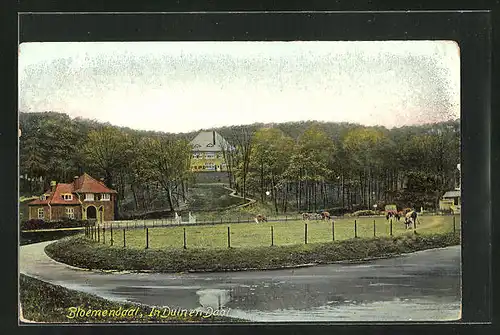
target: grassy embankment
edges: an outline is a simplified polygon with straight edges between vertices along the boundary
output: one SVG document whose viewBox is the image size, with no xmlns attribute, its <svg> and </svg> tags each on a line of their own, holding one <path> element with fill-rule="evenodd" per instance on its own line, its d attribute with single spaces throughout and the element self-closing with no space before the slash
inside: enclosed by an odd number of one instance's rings
<svg viewBox="0 0 500 335">
<path fill-rule="evenodd" d="M 24 318 L 31 321 L 39 322 L 62 323 L 83 323 L 87 322 L 91 323 L 144 322 L 174 323 L 185 322 L 242 322 L 242 320 L 231 318 L 226 316 L 202 315 L 195 315 L 189 316 L 190 311 L 184 312 L 180 310 L 173 316 L 168 316 L 168 314 L 153 315 L 149 316 L 151 312 L 151 307 L 137 304 L 112 302 L 93 295 L 67 289 L 57 285 L 53 285 L 21 274 L 20 279 L 20 299 Z M 103 311 L 120 311 L 138 308 L 137 313 L 135 310 L 128 316 L 103 316 Z M 88 316 L 76 316 L 74 312 L 78 307 L 86 311 L 91 310 L 96 312 L 90 312 Z M 99 317 L 97 311 L 101 311 Z"/>
<path fill-rule="evenodd" d="M 331 224 L 324 222 L 309 222 L 308 227 L 308 244 L 304 244 L 304 222 L 297 222 L 258 224 L 240 224 L 231 226 L 231 248 L 227 248 L 227 226 L 207 226 L 187 227 L 187 249 L 183 249 L 183 236 L 182 227 L 149 229 L 150 249 L 145 250 L 145 231 L 141 229 L 126 231 L 127 247 L 123 248 L 122 231 L 114 232 L 114 246 L 109 246 L 110 236 L 106 237 L 106 245 L 81 236 L 63 239 L 46 247 L 46 251 L 49 256 L 59 261 L 78 267 L 93 269 L 169 272 L 202 271 L 232 271 L 250 269 L 274 269 L 312 263 L 325 264 L 340 261 L 349 261 L 386 256 L 460 244 L 460 232 L 458 223 L 454 234 L 452 217 L 420 217 L 421 223 L 417 229 L 417 235 L 404 229 L 402 222 L 393 226 L 393 237 L 389 236 L 387 224 L 381 219 L 375 221 L 379 237 L 373 237 L 373 219 L 365 218 L 358 221 L 358 238 L 353 238 L 354 229 L 349 220 L 335 223 L 335 241 L 332 242 Z M 274 226 L 274 246 L 270 247 L 271 240 L 269 226 Z"/>
</svg>

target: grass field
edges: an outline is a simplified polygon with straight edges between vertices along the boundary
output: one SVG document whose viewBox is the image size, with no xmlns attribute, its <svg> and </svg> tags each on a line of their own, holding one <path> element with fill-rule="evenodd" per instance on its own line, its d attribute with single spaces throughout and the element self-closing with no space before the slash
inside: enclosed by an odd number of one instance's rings
<svg viewBox="0 0 500 335">
<path fill-rule="evenodd" d="M 224 224 L 220 225 L 188 226 L 184 227 L 180 226 L 148 228 L 148 249 L 160 249 L 183 248 L 184 244 L 184 228 L 186 233 L 186 245 L 188 249 L 222 249 L 228 247 L 228 226 L 230 230 L 230 247 L 235 248 L 246 248 L 270 246 L 272 242 L 276 246 L 305 244 L 305 223 L 307 223 L 307 243 L 310 244 L 333 241 L 332 223 L 324 221 L 306 221 L 298 220 L 283 222 Z M 375 223 L 375 237 L 390 237 L 390 224 L 384 217 L 368 218 L 355 218 L 335 219 L 334 234 L 336 241 L 354 238 L 356 234 L 360 238 L 374 238 L 374 221 Z M 454 231 L 454 224 L 456 231 L 460 230 L 460 216 L 420 216 L 416 231 L 419 235 L 445 233 Z M 125 236 L 126 247 L 134 249 L 144 249 L 146 245 L 146 229 L 126 229 Z M 403 221 L 393 221 L 392 229 L 393 237 L 406 234 L 413 230 L 406 230 Z M 113 248 L 123 248 L 123 229 L 113 229 Z M 108 226 L 103 239 L 101 230 L 99 242 L 107 245 L 111 245 L 111 232 Z M 355 219 L 357 232 L 355 233 Z M 271 234 L 271 228 L 273 232 L 273 238 Z"/>
</svg>

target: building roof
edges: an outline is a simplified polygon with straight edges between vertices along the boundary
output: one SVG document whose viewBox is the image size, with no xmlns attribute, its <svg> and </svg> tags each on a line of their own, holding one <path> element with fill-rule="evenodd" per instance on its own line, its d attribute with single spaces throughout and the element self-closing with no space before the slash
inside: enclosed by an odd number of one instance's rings
<svg viewBox="0 0 500 335">
<path fill-rule="evenodd" d="M 444 194 L 443 197 L 444 198 L 449 198 L 460 197 L 461 195 L 461 191 L 459 190 L 452 190 L 454 191 L 449 191 Z"/>
<path fill-rule="evenodd" d="M 228 150 L 231 146 L 218 132 L 214 131 L 202 131 L 189 143 L 193 147 L 193 151 L 206 152 L 219 152 L 224 150 Z"/>
<path fill-rule="evenodd" d="M 58 183 L 54 192 L 50 189 L 43 193 L 49 197 L 45 200 L 35 199 L 27 205 L 77 205 L 81 203 L 76 196 L 73 196 L 72 200 L 64 200 L 62 194 L 89 193 L 117 193 L 116 191 L 108 188 L 101 182 L 100 182 L 85 173 L 76 179 L 71 183 Z"/>
<path fill-rule="evenodd" d="M 117 193 L 116 191 L 109 188 L 105 186 L 103 182 L 97 180 L 85 173 L 73 182 L 74 188 L 73 192 L 82 193 Z"/>
</svg>

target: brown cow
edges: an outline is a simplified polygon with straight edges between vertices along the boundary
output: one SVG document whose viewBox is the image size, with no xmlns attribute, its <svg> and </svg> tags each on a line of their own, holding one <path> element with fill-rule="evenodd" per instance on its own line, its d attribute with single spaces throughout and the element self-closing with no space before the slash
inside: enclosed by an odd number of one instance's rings
<svg viewBox="0 0 500 335">
<path fill-rule="evenodd" d="M 322 212 L 321 215 L 322 219 L 326 220 L 330 220 L 331 218 L 331 217 L 330 213 L 325 211 L 326 212 Z"/>
<path fill-rule="evenodd" d="M 309 220 L 311 219 L 311 215 L 308 213 L 302 213 L 302 219 L 305 220 Z"/>
<path fill-rule="evenodd" d="M 265 215 L 259 214 L 255 217 L 255 221 L 258 223 L 267 222 L 267 217 Z"/>
</svg>

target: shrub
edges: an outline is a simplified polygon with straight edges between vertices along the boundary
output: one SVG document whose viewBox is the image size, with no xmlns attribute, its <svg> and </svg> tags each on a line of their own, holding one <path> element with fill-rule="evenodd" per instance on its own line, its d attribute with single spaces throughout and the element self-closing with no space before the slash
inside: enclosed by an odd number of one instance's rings
<svg viewBox="0 0 500 335">
<path fill-rule="evenodd" d="M 33 219 L 22 222 L 20 226 L 21 230 L 28 230 L 51 229 L 66 228 L 83 227 L 89 225 L 89 221 L 83 220 L 66 219 L 61 221 L 56 221 L 46 222 L 40 219 Z"/>
<path fill-rule="evenodd" d="M 351 214 L 354 216 L 368 216 L 377 215 L 377 213 L 375 211 L 371 210 L 359 210 L 361 211 L 357 211 Z"/>
</svg>

